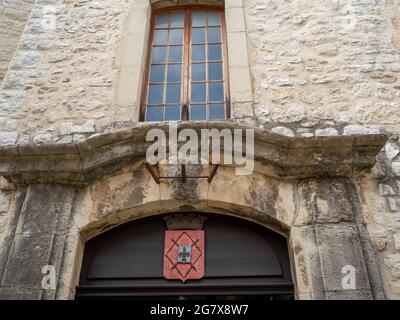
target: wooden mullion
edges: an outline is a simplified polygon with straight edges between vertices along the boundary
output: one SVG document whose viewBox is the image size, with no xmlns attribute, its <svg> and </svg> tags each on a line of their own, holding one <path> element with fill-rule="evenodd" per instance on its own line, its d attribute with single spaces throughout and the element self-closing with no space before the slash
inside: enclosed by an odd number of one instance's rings
<svg viewBox="0 0 400 320">
<path fill-rule="evenodd" d="M 147 97 L 149 88 L 149 82 L 150 74 L 151 60 L 153 52 L 152 43 L 153 43 L 155 27 L 155 23 L 156 15 L 152 15 L 151 17 L 150 24 L 150 29 L 149 42 L 147 48 L 147 61 L 146 61 L 144 81 L 142 89 L 142 94 L 140 106 L 139 119 L 141 121 L 145 121 L 145 114 L 147 101 Z"/>
<path fill-rule="evenodd" d="M 209 106 L 208 102 L 209 88 L 209 84 L 208 65 L 209 64 L 208 57 L 208 11 L 205 11 L 205 27 L 204 25 L 205 33 L 205 77 L 206 93 L 205 100 L 206 116 L 206 120 L 210 119 L 209 118 Z"/>
<path fill-rule="evenodd" d="M 183 90 L 181 105 L 181 120 L 189 120 L 188 109 L 189 107 L 188 102 L 189 92 L 190 58 L 189 53 L 190 55 L 190 44 L 191 46 L 190 34 L 191 30 L 190 23 L 191 9 L 185 9 L 184 32 L 183 55 L 183 66 L 182 70 L 183 74 L 183 81 L 182 92 Z M 184 110 L 185 103 L 187 110 Z"/>
<path fill-rule="evenodd" d="M 224 87 L 224 91 L 225 103 L 224 101 L 225 107 L 225 115 L 228 120 L 231 116 L 230 96 L 229 95 L 229 77 L 228 58 L 227 45 L 226 24 L 224 12 L 225 11 L 221 11 L 220 13 L 221 17 L 221 30 L 222 48 L 223 68 L 224 73 L 223 75 Z"/>
</svg>

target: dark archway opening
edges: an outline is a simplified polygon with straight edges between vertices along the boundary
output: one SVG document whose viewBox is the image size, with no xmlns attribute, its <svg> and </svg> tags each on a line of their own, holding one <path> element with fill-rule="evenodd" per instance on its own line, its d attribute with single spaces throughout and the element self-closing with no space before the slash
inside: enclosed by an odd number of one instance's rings
<svg viewBox="0 0 400 320">
<path fill-rule="evenodd" d="M 205 237 L 205 274 L 202 280 L 190 280 L 184 283 L 178 280 L 168 280 L 163 277 L 163 262 L 165 223 L 161 215 L 141 219 L 117 227 L 88 241 L 85 247 L 83 262 L 79 285 L 76 291 L 76 299 L 171 299 L 194 300 L 259 300 L 290 299 L 294 298 L 286 238 L 257 224 L 233 217 L 209 213 L 201 213 L 208 218 L 204 223 Z"/>
</svg>

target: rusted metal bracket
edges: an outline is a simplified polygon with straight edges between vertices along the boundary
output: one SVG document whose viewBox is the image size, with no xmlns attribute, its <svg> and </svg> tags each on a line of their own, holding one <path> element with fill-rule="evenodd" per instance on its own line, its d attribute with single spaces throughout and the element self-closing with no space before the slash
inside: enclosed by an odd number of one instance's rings
<svg viewBox="0 0 400 320">
<path fill-rule="evenodd" d="M 209 176 L 188 176 L 187 174 L 187 170 L 186 165 L 181 165 L 181 175 L 179 176 L 159 176 L 158 170 L 155 169 L 155 166 L 153 166 L 146 162 L 145 166 L 156 183 L 159 184 L 161 179 L 180 179 L 182 183 L 186 183 L 187 179 L 207 179 L 207 183 L 211 183 L 216 173 L 219 166 L 219 164 L 213 165 Z"/>
</svg>

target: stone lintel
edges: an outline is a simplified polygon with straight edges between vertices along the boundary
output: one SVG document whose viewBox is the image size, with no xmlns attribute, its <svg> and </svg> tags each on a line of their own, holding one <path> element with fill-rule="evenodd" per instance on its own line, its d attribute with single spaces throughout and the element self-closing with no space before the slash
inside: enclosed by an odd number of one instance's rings
<svg viewBox="0 0 400 320">
<path fill-rule="evenodd" d="M 127 165 L 145 161 L 146 149 L 154 142 L 146 142 L 146 134 L 151 129 L 158 128 L 163 130 L 168 137 L 168 123 L 138 123 L 127 129 L 105 134 L 97 134 L 79 143 L 59 144 L 32 144 L 18 145 L 0 148 L 0 175 L 19 185 L 35 183 L 61 183 L 82 185 L 117 171 Z M 288 137 L 257 128 L 254 132 L 254 159 L 256 163 L 255 170 L 265 167 L 273 168 L 267 174 L 280 178 L 302 178 L 320 176 L 355 176 L 363 170 L 371 168 L 375 163 L 375 157 L 384 145 L 387 139 L 387 135 L 379 134 L 339 136 L 306 138 L 302 137 Z M 217 121 L 215 122 L 178 122 L 178 131 L 186 128 L 195 129 L 200 137 L 201 129 L 253 129 L 230 121 Z"/>
</svg>

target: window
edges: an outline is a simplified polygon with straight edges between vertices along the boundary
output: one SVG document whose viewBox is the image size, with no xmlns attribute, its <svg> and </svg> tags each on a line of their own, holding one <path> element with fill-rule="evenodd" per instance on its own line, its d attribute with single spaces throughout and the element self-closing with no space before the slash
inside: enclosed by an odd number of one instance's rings
<svg viewBox="0 0 400 320">
<path fill-rule="evenodd" d="M 229 103 L 227 85 L 227 66 L 224 15 L 222 10 L 185 8 L 179 10 L 158 13 L 153 16 L 152 21 L 151 43 L 149 53 L 148 65 L 143 93 L 141 119 L 147 121 L 198 120 L 212 120 L 225 119 L 229 117 Z"/>
</svg>

